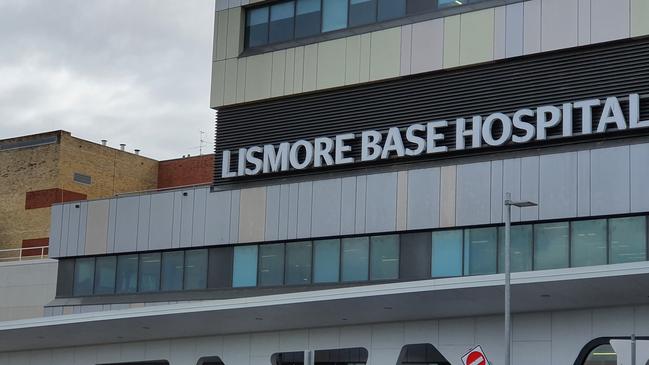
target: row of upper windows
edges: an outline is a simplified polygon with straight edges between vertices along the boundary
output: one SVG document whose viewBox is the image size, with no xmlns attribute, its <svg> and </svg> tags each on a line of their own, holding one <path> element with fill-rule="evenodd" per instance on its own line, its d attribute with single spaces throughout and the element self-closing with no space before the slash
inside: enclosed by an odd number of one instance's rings
<svg viewBox="0 0 649 365">
<path fill-rule="evenodd" d="M 74 264 L 72 295 L 80 296 L 196 290 L 216 288 L 272 287 L 298 285 L 352 283 L 375 281 L 409 280 L 503 273 L 504 227 L 492 227 L 440 230 L 433 231 L 254 245 L 227 246 L 207 249 L 195 249 L 95 257 L 87 257 L 65 260 Z M 647 216 L 512 225 L 512 268 L 514 272 L 647 261 Z"/>
<path fill-rule="evenodd" d="M 408 16 L 479 2 L 485 0 L 290 0 L 248 9 L 246 13 L 246 48 L 251 48 L 280 43 L 317 36 L 324 33 L 402 18 Z"/>
</svg>

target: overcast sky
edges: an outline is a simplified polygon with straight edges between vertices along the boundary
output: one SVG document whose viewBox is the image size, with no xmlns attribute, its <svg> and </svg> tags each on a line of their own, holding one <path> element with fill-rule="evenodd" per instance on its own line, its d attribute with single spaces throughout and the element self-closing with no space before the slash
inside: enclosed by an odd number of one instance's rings
<svg viewBox="0 0 649 365">
<path fill-rule="evenodd" d="M 0 0 L 0 139 L 16 136 L 60 129 L 68 130 L 75 136 L 97 142 L 106 138 L 113 147 L 125 142 L 129 151 L 139 147 L 144 155 L 159 159 L 175 158 L 185 154 L 197 155 L 201 130 L 206 131 L 207 153 L 213 147 L 214 113 L 209 107 L 209 98 L 214 0 Z"/>
</svg>

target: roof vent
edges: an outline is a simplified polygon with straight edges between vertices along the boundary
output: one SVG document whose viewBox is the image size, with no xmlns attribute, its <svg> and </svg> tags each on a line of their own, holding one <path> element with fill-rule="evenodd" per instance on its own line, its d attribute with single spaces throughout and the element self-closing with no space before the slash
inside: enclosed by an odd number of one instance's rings
<svg viewBox="0 0 649 365">
<path fill-rule="evenodd" d="M 106 139 L 102 139 L 101 142 L 102 146 L 107 146 L 107 141 Z"/>
<path fill-rule="evenodd" d="M 140 149 L 135 149 L 134 151 L 135 155 L 139 155 L 140 153 Z"/>
<path fill-rule="evenodd" d="M 126 144 L 122 143 L 121 145 L 120 143 L 120 149 L 121 151 L 125 151 Z"/>
</svg>

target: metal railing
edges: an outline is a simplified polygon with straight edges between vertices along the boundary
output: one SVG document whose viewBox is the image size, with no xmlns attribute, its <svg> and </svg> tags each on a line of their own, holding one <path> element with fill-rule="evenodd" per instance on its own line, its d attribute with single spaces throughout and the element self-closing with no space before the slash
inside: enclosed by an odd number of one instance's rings
<svg viewBox="0 0 649 365">
<path fill-rule="evenodd" d="M 38 246 L 36 247 L 26 247 L 7 249 L 0 249 L 0 262 L 20 261 L 27 260 L 41 259 L 48 258 L 48 250 L 49 246 Z"/>
</svg>

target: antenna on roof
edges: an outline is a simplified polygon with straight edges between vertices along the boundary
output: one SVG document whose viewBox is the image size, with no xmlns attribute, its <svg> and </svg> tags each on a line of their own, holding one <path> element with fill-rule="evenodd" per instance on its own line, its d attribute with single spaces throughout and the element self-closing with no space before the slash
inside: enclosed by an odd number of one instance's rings
<svg viewBox="0 0 649 365">
<path fill-rule="evenodd" d="M 206 143 L 206 142 L 204 139 L 205 132 L 201 130 L 199 130 L 200 136 L 199 153 L 199 155 L 202 155 L 202 150 Z"/>
</svg>

